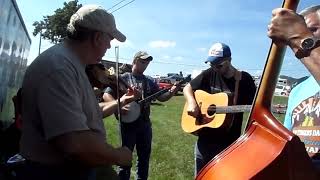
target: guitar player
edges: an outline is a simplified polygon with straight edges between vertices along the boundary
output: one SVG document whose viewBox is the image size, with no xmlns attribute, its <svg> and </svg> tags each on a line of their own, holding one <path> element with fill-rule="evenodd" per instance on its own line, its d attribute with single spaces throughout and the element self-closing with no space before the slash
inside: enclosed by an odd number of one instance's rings
<svg viewBox="0 0 320 180">
<path fill-rule="evenodd" d="M 256 87 L 250 74 L 246 72 L 237 70 L 231 63 L 231 50 L 225 43 L 216 43 L 211 46 L 207 60 L 204 62 L 210 64 L 210 68 L 204 71 L 186 85 L 183 91 L 188 105 L 187 110 L 188 115 L 198 118 L 205 112 L 201 112 L 200 107 L 197 103 L 194 92 L 197 90 L 202 90 L 208 93 L 213 94 L 223 92 L 227 94 L 230 97 L 232 104 L 229 105 L 248 105 L 252 104 L 256 90 Z M 195 175 L 197 175 L 202 168 L 214 157 L 236 140 L 240 135 L 243 116 L 243 113 L 237 113 L 232 115 L 230 126 L 221 128 L 204 128 L 200 129 L 195 133 L 198 137 L 195 147 Z"/>
<path fill-rule="evenodd" d="M 137 161 L 137 179 L 147 180 L 148 176 L 149 162 L 151 152 L 152 132 L 150 117 L 150 102 L 146 102 L 141 104 L 141 113 L 137 120 L 129 123 L 127 122 L 120 122 L 121 127 L 122 145 L 128 147 L 132 151 L 136 148 L 138 158 Z M 127 84 L 131 86 L 136 87 L 141 90 L 142 98 L 143 99 L 153 94 L 154 94 L 160 90 L 156 82 L 150 77 L 144 75 L 144 71 L 145 71 L 149 64 L 154 58 L 144 51 L 140 51 L 135 54 L 132 65 L 132 72 L 127 72 L 121 75 L 123 80 L 127 82 Z M 169 100 L 178 90 L 177 86 L 173 85 L 169 91 L 157 97 L 157 101 L 158 100 L 162 102 Z M 130 176 L 131 166 L 120 166 L 119 176 L 121 180 L 129 180 Z M 103 96 L 104 101 L 108 101 L 113 100 L 113 95 L 115 90 L 108 88 L 106 92 Z M 122 110 L 127 107 L 123 107 Z"/>
</svg>

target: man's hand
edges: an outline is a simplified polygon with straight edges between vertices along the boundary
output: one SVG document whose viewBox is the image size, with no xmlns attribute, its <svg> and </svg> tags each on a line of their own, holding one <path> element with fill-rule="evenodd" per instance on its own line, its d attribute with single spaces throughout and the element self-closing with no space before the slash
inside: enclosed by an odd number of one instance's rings
<svg viewBox="0 0 320 180">
<path fill-rule="evenodd" d="M 102 90 L 98 89 L 100 88 L 94 87 L 93 86 L 93 90 L 96 97 L 101 97 L 103 93 Z"/>
<path fill-rule="evenodd" d="M 275 43 L 279 44 L 283 43 L 290 46 L 293 50 L 295 54 L 296 52 L 300 47 L 301 40 L 307 37 L 312 36 L 312 34 L 307 27 L 307 26 L 303 17 L 295 13 L 294 11 L 282 8 L 277 8 L 272 11 L 272 18 L 270 23 L 268 26 L 268 35 Z"/>
<path fill-rule="evenodd" d="M 130 108 L 129 104 L 124 105 L 121 109 L 121 114 L 125 114 L 124 115 L 128 114 L 129 110 L 129 106 Z"/>
<path fill-rule="evenodd" d="M 118 158 L 117 165 L 126 166 L 131 166 L 132 164 L 132 151 L 131 151 L 126 147 L 120 147 L 116 149 L 117 151 L 117 156 Z"/>
<path fill-rule="evenodd" d="M 200 114 L 201 112 L 199 107 L 197 103 L 196 102 L 194 103 L 188 103 L 188 106 L 187 111 L 188 115 L 193 116 L 195 118 L 197 118 Z"/>
<path fill-rule="evenodd" d="M 179 87 L 176 82 L 170 89 L 169 91 L 173 94 L 175 94 L 179 89 Z"/>
<path fill-rule="evenodd" d="M 133 87 L 132 88 L 128 88 L 127 93 L 123 95 L 120 99 L 121 105 L 123 106 L 140 98 L 141 97 L 141 93 L 137 88 Z"/>
</svg>

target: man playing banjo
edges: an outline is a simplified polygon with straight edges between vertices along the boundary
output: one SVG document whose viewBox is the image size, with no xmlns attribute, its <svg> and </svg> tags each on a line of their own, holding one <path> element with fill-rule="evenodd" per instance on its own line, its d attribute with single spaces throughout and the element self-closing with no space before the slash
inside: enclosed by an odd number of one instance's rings
<svg viewBox="0 0 320 180">
<path fill-rule="evenodd" d="M 150 117 L 150 102 L 146 101 L 139 104 L 138 108 L 133 108 L 138 106 L 136 102 L 134 107 L 129 105 L 122 108 L 122 113 L 126 111 L 129 114 L 138 114 L 138 118 L 129 120 L 120 121 L 121 125 L 122 146 L 126 146 L 133 152 L 135 145 L 138 157 L 137 172 L 138 179 L 148 179 L 149 160 L 151 152 L 152 132 Z M 129 86 L 137 87 L 141 92 L 142 97 L 141 98 L 142 100 L 147 97 L 160 91 L 160 90 L 156 82 L 150 77 L 143 74 L 149 64 L 154 58 L 144 51 L 140 51 L 135 54 L 132 65 L 132 72 L 128 72 L 121 75 L 122 79 L 127 82 Z M 157 100 L 163 102 L 168 100 L 179 90 L 175 84 L 168 92 L 162 94 L 157 97 Z M 130 172 L 131 166 L 121 166 L 119 173 L 120 179 L 129 180 L 130 178 Z M 112 92 L 113 90 L 109 88 L 104 95 L 103 98 L 106 101 L 111 101 L 114 99 L 112 95 L 117 93 Z"/>
</svg>

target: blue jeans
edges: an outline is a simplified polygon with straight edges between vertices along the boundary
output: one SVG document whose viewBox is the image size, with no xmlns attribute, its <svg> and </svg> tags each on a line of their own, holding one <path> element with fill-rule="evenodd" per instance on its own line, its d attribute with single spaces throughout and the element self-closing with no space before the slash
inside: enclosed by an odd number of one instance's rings
<svg viewBox="0 0 320 180">
<path fill-rule="evenodd" d="M 54 165 L 46 165 L 38 163 L 32 162 L 26 162 L 17 172 L 17 180 L 72 180 L 95 180 L 96 178 L 96 174 L 94 169 L 92 168 L 77 167 L 72 165 L 60 165 L 62 166 Z"/>
<path fill-rule="evenodd" d="M 137 163 L 137 179 L 145 180 L 148 178 L 149 162 L 151 151 L 152 134 L 152 130 L 150 121 L 136 120 L 138 121 L 136 121 L 132 123 L 121 123 L 122 145 L 128 147 L 132 152 L 134 149 L 136 145 L 137 158 L 138 156 Z M 130 176 L 131 166 L 120 166 L 119 176 L 121 180 L 129 180 Z"/>
<path fill-rule="evenodd" d="M 222 144 L 208 143 L 204 141 L 200 141 L 198 140 L 195 144 L 195 176 L 197 176 L 197 175 L 200 171 L 209 161 L 226 148 L 227 148 L 229 144 Z"/>
</svg>

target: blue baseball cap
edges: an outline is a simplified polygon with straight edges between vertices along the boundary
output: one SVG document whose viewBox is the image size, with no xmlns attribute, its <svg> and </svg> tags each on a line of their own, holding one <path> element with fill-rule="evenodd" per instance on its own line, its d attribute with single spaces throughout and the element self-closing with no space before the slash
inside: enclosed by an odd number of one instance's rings
<svg viewBox="0 0 320 180">
<path fill-rule="evenodd" d="M 228 45 L 219 42 L 212 45 L 210 49 L 209 49 L 207 61 L 206 59 L 205 63 L 211 62 L 210 63 L 216 64 L 214 63 L 218 62 L 221 62 L 221 60 L 227 57 L 231 57 L 231 51 Z"/>
</svg>

